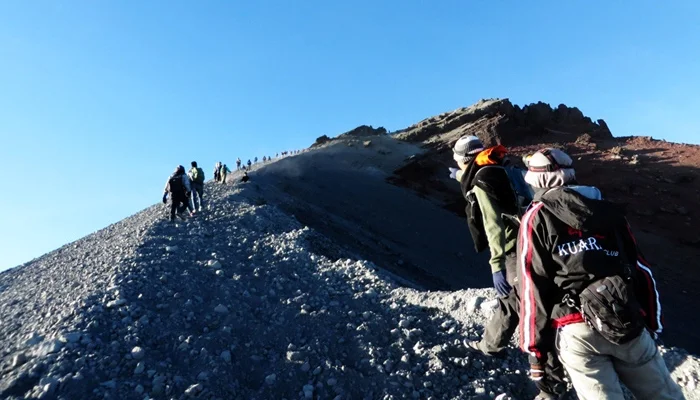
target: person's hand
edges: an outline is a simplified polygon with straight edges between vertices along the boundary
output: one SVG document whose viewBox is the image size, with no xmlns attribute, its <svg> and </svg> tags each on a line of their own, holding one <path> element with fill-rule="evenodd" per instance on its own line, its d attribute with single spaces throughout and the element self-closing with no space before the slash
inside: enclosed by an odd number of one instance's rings
<svg viewBox="0 0 700 400">
<path fill-rule="evenodd" d="M 508 295 L 512 289 L 511 285 L 507 282 L 506 273 L 505 269 L 497 272 L 493 273 L 493 279 L 494 287 L 500 296 L 504 297 Z"/>
<path fill-rule="evenodd" d="M 451 167 L 449 169 L 450 173 L 449 177 L 452 179 L 456 179 L 457 172 L 459 171 L 459 168 L 455 168 Z"/>
<path fill-rule="evenodd" d="M 167 202 L 167 193 L 164 193 L 162 200 L 163 204 L 166 204 Z"/>
</svg>

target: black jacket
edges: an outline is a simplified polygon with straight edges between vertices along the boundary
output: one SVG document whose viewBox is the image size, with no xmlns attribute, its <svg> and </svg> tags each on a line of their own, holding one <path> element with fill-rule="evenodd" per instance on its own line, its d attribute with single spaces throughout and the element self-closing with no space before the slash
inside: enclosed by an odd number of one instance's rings
<svg viewBox="0 0 700 400">
<path fill-rule="evenodd" d="M 583 196 L 576 189 L 563 187 L 537 193 L 531 207 L 523 218 L 518 239 L 518 261 L 521 295 L 520 344 L 524 351 L 537 358 L 553 348 L 555 329 L 569 324 L 583 322 L 583 318 L 579 312 L 563 303 L 563 296 L 570 293 L 578 294 L 590 284 L 600 278 L 617 274 L 621 269 L 621 257 L 626 257 L 629 265 L 635 265 L 634 273 L 635 293 L 643 309 L 647 325 L 651 330 L 660 333 L 662 329 L 661 309 L 656 284 L 648 264 L 639 252 L 622 210 L 612 203 Z M 594 188 L 578 187 L 579 191 L 594 191 L 600 193 Z"/>
</svg>

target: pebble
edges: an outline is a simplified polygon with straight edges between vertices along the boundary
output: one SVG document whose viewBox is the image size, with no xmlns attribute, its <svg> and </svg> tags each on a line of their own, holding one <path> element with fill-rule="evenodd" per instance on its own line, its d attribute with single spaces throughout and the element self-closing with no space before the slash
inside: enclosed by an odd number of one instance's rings
<svg viewBox="0 0 700 400">
<path fill-rule="evenodd" d="M 145 369 L 145 363 L 142 361 L 139 361 L 134 369 L 134 374 L 137 375 L 138 375 L 143 373 Z"/>
<path fill-rule="evenodd" d="M 214 309 L 215 312 L 221 314 L 225 314 L 229 312 L 228 308 L 225 306 L 221 304 L 218 304 Z"/>
<path fill-rule="evenodd" d="M 12 360 L 11 366 L 12 370 L 22 365 L 27 361 L 27 357 L 25 353 L 21 352 L 15 355 Z"/>
<path fill-rule="evenodd" d="M 276 374 L 272 373 L 274 374 L 267 375 L 265 378 L 265 382 L 269 385 L 271 385 L 275 383 L 276 379 Z"/>
<path fill-rule="evenodd" d="M 131 353 L 132 358 L 136 360 L 140 360 L 144 358 L 145 354 L 145 353 L 144 349 L 138 346 L 136 346 L 132 348 Z"/>
<path fill-rule="evenodd" d="M 221 359 L 227 363 L 230 363 L 231 361 L 231 352 L 228 350 L 223 350 L 220 355 Z"/>
</svg>

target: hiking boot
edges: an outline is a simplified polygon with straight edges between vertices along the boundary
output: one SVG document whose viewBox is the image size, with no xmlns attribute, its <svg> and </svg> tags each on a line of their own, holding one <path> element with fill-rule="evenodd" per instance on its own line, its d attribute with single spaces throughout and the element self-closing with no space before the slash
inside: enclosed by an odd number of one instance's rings
<svg viewBox="0 0 700 400">
<path fill-rule="evenodd" d="M 463 345 L 468 352 L 477 352 L 485 356 L 490 357 L 502 358 L 506 358 L 507 355 L 505 351 L 503 350 L 496 352 L 490 352 L 483 349 L 480 341 L 472 341 L 465 339 L 463 341 Z"/>
</svg>

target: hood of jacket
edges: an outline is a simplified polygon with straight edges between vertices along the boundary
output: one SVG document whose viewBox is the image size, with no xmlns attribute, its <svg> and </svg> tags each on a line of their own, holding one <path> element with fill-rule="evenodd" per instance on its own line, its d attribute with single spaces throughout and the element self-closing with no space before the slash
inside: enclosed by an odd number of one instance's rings
<svg viewBox="0 0 700 400">
<path fill-rule="evenodd" d="M 543 203 L 545 209 L 568 226 L 583 231 L 594 231 L 624 223 L 624 207 L 602 199 L 598 188 L 587 186 L 564 186 L 552 189 L 537 191 L 533 201 Z"/>
</svg>

